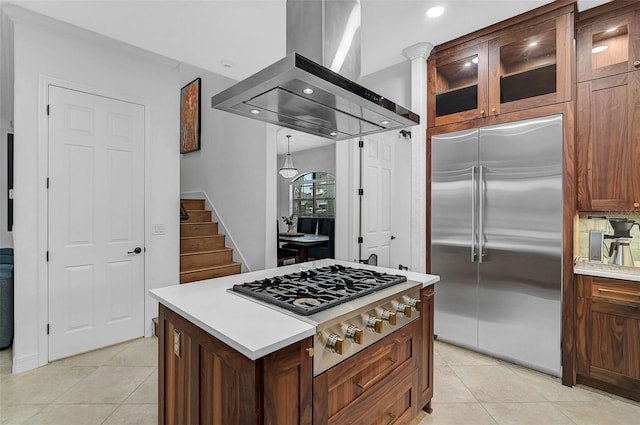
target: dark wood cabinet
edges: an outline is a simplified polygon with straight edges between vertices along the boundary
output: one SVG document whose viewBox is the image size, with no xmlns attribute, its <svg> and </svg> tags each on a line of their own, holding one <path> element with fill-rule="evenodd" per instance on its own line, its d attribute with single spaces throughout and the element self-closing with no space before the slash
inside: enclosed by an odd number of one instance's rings
<svg viewBox="0 0 640 425">
<path fill-rule="evenodd" d="M 429 60 L 428 91 L 429 126 L 436 126 L 482 118 L 568 101 L 572 96 L 572 80 L 574 8 L 571 4 L 559 7 L 555 4 L 467 36 L 460 40 L 436 47 Z"/>
<path fill-rule="evenodd" d="M 430 402 L 433 395 L 433 340 L 434 294 L 433 285 L 421 290 L 420 317 L 314 378 L 312 360 L 312 337 L 298 342 L 253 361 L 161 304 L 158 323 L 159 351 L 159 425 L 201 424 L 214 425 L 312 425 L 373 424 L 406 423 L 413 419 L 421 407 L 430 412 Z"/>
<path fill-rule="evenodd" d="M 586 81 L 633 71 L 640 69 L 640 1 L 617 1 L 585 14 L 581 14 L 577 27 L 577 68 L 578 82 Z M 613 10 L 609 9 L 618 6 Z M 621 4 L 626 6 L 621 8 Z"/>
<path fill-rule="evenodd" d="M 580 15 L 577 32 L 578 36 L 577 50 L 579 84 L 577 96 L 578 210 L 583 211 L 603 211 L 623 213 L 640 213 L 640 175 L 636 168 L 640 160 L 640 63 L 640 1 L 627 2 L 612 2 Z"/>
<path fill-rule="evenodd" d="M 635 282 L 587 276 L 577 276 L 577 291 L 578 289 L 576 325 L 577 381 L 613 393 L 636 400 L 640 400 L 640 282 Z"/>
<path fill-rule="evenodd" d="M 578 114 L 578 209 L 582 211 L 593 211 L 636 212 L 640 211 L 640 174 L 637 169 L 640 159 L 640 81 L 640 70 L 579 83 L 577 96 Z"/>
<path fill-rule="evenodd" d="M 311 337 L 255 361 L 249 359 L 167 308 L 160 304 L 159 326 L 159 425 L 205 424 L 209 425 L 250 424 L 268 424 L 272 425 L 293 424 L 308 425 L 312 423 L 312 361 L 308 350 L 313 346 Z"/>
</svg>

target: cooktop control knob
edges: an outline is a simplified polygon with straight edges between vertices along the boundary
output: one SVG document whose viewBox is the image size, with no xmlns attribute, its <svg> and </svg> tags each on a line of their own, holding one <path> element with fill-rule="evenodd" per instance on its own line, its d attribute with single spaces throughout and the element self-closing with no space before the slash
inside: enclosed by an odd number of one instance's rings
<svg viewBox="0 0 640 425">
<path fill-rule="evenodd" d="M 376 332 L 377 333 L 382 333 L 383 324 L 382 320 L 372 316 L 369 316 L 366 323 L 368 329 L 369 329 Z"/>
<path fill-rule="evenodd" d="M 417 299 L 411 298 L 409 297 L 406 302 L 406 304 L 414 308 L 418 311 L 421 311 L 421 301 Z"/>
<path fill-rule="evenodd" d="M 344 339 L 339 337 L 338 335 L 332 333 L 328 338 L 326 346 L 329 351 L 342 355 L 344 352 Z"/>
<path fill-rule="evenodd" d="M 397 314 L 388 310 L 384 310 L 381 315 L 383 320 L 387 321 L 390 325 L 395 326 L 397 323 Z"/>
<path fill-rule="evenodd" d="M 397 307 L 397 312 L 398 312 L 404 315 L 405 317 L 410 318 L 411 316 L 412 311 L 412 307 L 411 306 L 407 304 L 399 303 Z"/>
<path fill-rule="evenodd" d="M 349 325 L 346 331 L 346 335 L 345 335 L 347 339 L 352 341 L 357 344 L 362 344 L 363 342 L 363 333 L 362 329 L 360 329 L 353 325 Z"/>
</svg>

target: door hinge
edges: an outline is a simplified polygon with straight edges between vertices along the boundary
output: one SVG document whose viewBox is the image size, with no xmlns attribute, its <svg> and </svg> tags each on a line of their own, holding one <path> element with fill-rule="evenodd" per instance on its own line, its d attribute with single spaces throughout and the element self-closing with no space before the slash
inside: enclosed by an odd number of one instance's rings
<svg viewBox="0 0 640 425">
<path fill-rule="evenodd" d="M 363 196 L 364 195 L 364 191 L 361 187 L 359 190 L 358 188 L 358 194 L 359 196 Z"/>
<path fill-rule="evenodd" d="M 361 236 L 360 235 L 357 239 L 357 243 L 362 244 L 363 242 L 363 237 Z"/>
<path fill-rule="evenodd" d="M 49 115 L 50 115 L 50 106 L 48 103 L 46 109 L 46 114 Z"/>
<path fill-rule="evenodd" d="M 49 251 L 46 251 L 46 261 L 49 262 Z"/>
<path fill-rule="evenodd" d="M 48 176 L 46 179 L 46 188 L 48 189 L 50 186 L 50 179 Z"/>
<path fill-rule="evenodd" d="M 50 325 L 48 322 L 47 326 L 47 330 L 46 328 L 47 334 L 48 336 L 50 333 Z"/>
<path fill-rule="evenodd" d="M 359 140 L 358 145 L 359 148 L 363 148 L 364 146 L 364 140 L 360 139 L 362 140 Z"/>
</svg>

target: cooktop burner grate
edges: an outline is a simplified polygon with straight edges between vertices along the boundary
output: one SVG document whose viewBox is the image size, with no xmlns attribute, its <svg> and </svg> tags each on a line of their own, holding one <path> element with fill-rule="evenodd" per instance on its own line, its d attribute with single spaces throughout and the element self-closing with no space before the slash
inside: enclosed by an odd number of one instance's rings
<svg viewBox="0 0 640 425">
<path fill-rule="evenodd" d="M 363 296 L 408 280 L 404 276 L 387 274 L 365 269 L 360 269 L 338 265 L 333 265 L 320 268 L 234 285 L 232 290 L 306 316 Z"/>
</svg>

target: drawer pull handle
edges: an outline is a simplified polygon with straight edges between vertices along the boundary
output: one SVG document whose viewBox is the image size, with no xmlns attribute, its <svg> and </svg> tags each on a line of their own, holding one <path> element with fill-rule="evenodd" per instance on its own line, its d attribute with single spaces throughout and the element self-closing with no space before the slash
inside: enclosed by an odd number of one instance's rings
<svg viewBox="0 0 640 425">
<path fill-rule="evenodd" d="M 374 377 L 369 381 L 365 384 L 357 383 L 356 386 L 362 390 L 366 390 L 376 383 L 377 382 L 383 377 L 391 370 L 394 368 L 398 361 L 396 360 L 390 359 L 388 360 L 392 363 L 380 373 Z"/>
<path fill-rule="evenodd" d="M 390 413 L 389 414 L 390 421 L 386 424 L 389 425 L 393 425 L 397 420 L 397 416 Z"/>
<path fill-rule="evenodd" d="M 610 289 L 602 288 L 598 288 L 598 292 L 615 293 L 613 294 L 627 295 L 631 296 L 640 297 L 640 293 L 631 292 L 627 291 L 623 291 Z"/>
</svg>

